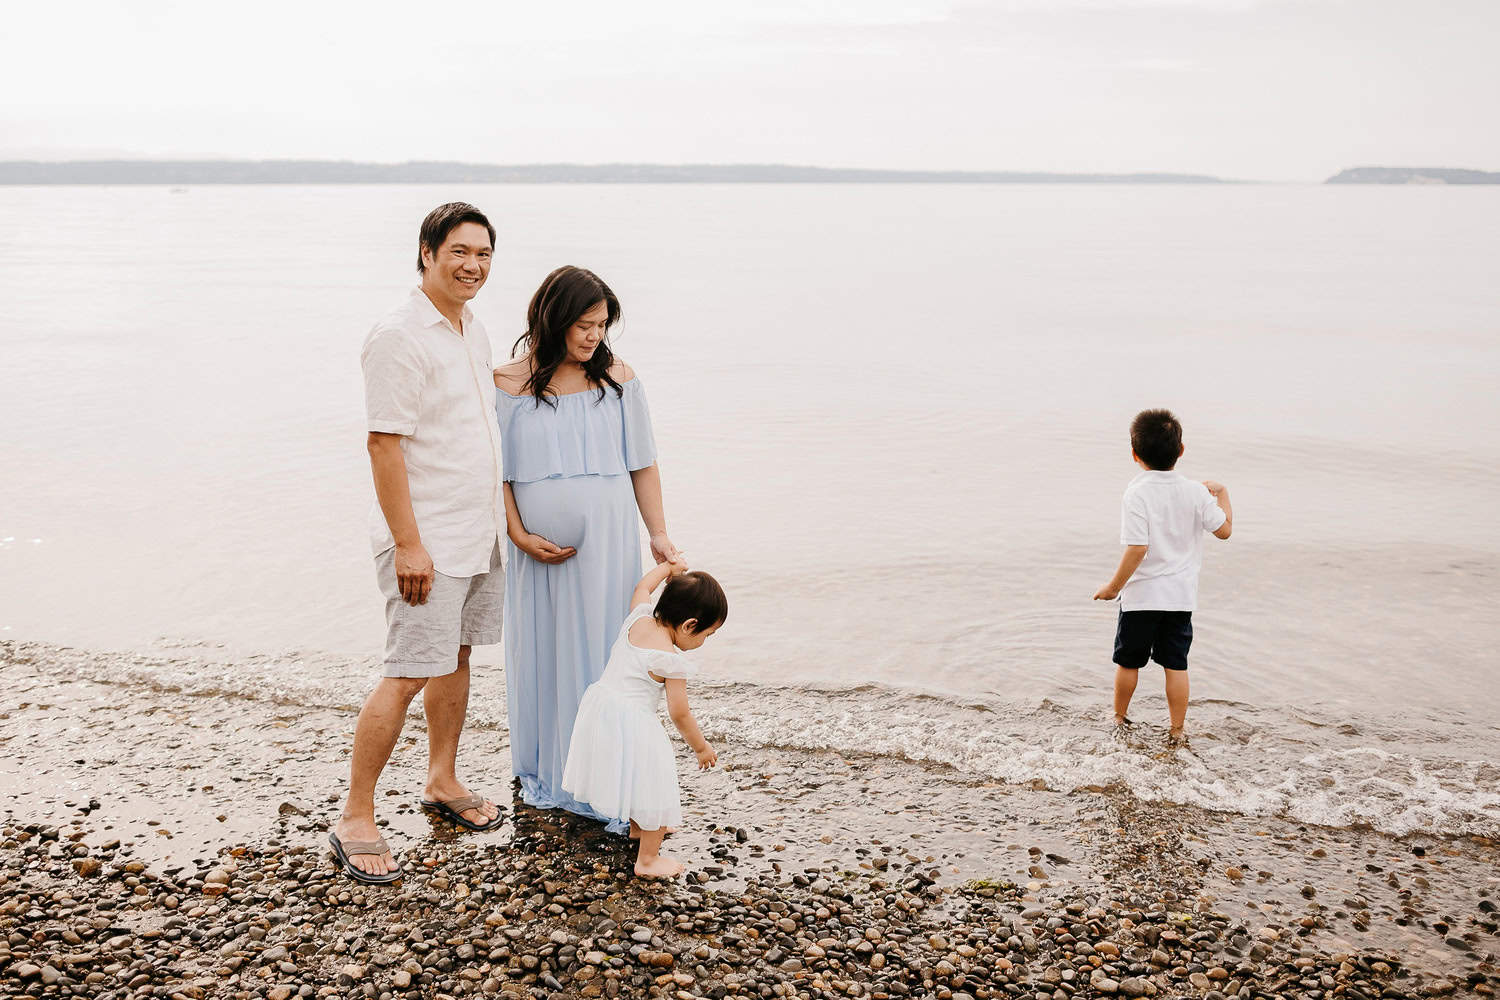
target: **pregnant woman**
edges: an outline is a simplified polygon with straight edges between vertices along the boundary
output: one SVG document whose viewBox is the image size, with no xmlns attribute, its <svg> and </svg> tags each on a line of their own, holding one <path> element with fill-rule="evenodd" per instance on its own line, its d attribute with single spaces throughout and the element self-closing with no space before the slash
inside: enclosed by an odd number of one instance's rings
<svg viewBox="0 0 1500 1000">
<path fill-rule="evenodd" d="M 577 709 L 587 687 L 602 676 L 612 644 L 630 608 L 631 593 L 641 575 L 638 516 L 648 529 L 652 554 L 658 563 L 681 559 L 666 532 L 654 438 L 643 388 L 630 367 L 613 355 L 606 335 L 621 316 L 617 296 L 592 272 L 567 265 L 550 274 L 529 302 L 526 333 L 515 344 L 525 355 L 495 371 L 509 537 L 504 620 L 508 707 L 513 768 L 526 803 L 606 819 L 562 791 L 561 782 Z"/>
</svg>

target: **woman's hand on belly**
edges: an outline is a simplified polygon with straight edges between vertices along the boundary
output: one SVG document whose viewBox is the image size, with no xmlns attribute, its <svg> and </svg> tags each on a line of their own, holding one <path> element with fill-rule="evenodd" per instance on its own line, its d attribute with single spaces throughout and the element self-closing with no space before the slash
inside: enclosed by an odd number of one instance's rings
<svg viewBox="0 0 1500 1000">
<path fill-rule="evenodd" d="M 517 548 L 535 560 L 547 564 L 560 564 L 576 554 L 576 548 L 559 546 L 538 534 L 526 532 L 519 532 L 511 539 Z"/>
</svg>

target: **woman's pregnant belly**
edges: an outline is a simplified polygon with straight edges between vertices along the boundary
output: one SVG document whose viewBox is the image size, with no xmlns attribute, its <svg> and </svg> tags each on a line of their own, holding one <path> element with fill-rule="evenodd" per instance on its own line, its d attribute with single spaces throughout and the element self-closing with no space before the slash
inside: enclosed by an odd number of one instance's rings
<svg viewBox="0 0 1500 1000">
<path fill-rule="evenodd" d="M 632 523 L 636 512 L 631 476 L 616 476 L 583 476 L 546 479 L 528 483 L 512 483 L 512 491 L 525 529 L 563 547 L 585 548 L 590 532 L 617 532 L 623 519 Z"/>
</svg>

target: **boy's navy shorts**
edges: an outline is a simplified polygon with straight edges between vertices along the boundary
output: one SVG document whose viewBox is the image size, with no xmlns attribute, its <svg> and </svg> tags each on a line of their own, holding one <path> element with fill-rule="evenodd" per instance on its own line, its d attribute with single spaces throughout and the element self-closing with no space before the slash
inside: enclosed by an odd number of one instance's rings
<svg viewBox="0 0 1500 1000">
<path fill-rule="evenodd" d="M 1193 638 L 1192 613 L 1187 611 L 1140 610 L 1123 611 L 1119 615 L 1114 649 L 1113 662 L 1128 669 L 1139 669 L 1152 659 L 1167 670 L 1186 670 L 1188 652 Z"/>
</svg>

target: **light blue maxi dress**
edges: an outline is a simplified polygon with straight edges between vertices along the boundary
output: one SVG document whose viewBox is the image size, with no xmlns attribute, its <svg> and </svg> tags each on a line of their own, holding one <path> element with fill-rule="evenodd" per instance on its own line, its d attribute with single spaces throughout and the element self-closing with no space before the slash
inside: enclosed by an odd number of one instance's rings
<svg viewBox="0 0 1500 1000">
<path fill-rule="evenodd" d="M 552 397 L 553 406 L 497 390 L 497 413 L 502 439 L 504 478 L 509 482 L 525 529 L 563 547 L 575 547 L 576 554 L 557 566 L 537 562 L 509 542 L 503 629 L 512 762 L 526 803 L 541 808 L 561 808 L 598 819 L 611 821 L 563 791 L 562 780 L 576 713 L 587 687 L 603 675 L 611 647 L 628 612 L 632 593 L 642 574 L 639 518 L 630 472 L 651 466 L 657 455 L 646 399 L 638 378 L 622 383 L 623 395 L 605 385 L 603 399 L 595 389 Z M 623 832 L 624 825 L 615 820 L 610 829 Z"/>
</svg>

